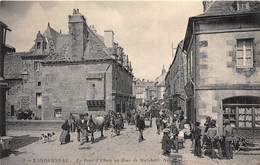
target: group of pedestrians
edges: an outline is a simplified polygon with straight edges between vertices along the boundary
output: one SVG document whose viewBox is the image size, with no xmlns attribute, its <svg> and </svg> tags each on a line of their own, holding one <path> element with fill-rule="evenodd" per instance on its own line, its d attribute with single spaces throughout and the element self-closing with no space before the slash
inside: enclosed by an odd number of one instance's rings
<svg viewBox="0 0 260 165">
<path fill-rule="evenodd" d="M 88 134 L 89 130 L 88 125 L 89 117 L 88 113 L 84 114 L 80 114 L 79 117 L 79 118 L 77 121 L 75 118 L 71 113 L 68 120 L 67 118 L 64 123 L 62 125 L 62 131 L 60 137 L 60 142 L 61 144 L 65 144 L 70 142 L 70 132 L 74 132 L 77 131 L 77 140 L 82 143 L 80 143 L 81 145 L 89 141 Z"/>
<path fill-rule="evenodd" d="M 232 142 L 234 138 L 234 133 L 229 120 L 225 120 L 224 123 L 223 133 L 222 136 L 218 134 L 218 130 L 216 126 L 216 120 L 210 118 L 210 117 L 206 117 L 206 121 L 204 124 L 205 129 L 203 134 L 199 122 L 196 122 L 195 127 L 192 131 L 193 152 L 195 156 L 202 157 L 202 150 L 204 150 L 204 154 L 209 156 L 213 159 L 217 158 L 224 159 L 222 158 L 229 159 L 233 159 L 233 155 Z M 217 149 L 217 154 L 216 152 Z"/>
<path fill-rule="evenodd" d="M 184 132 L 179 128 L 182 128 L 181 123 L 186 123 L 181 120 L 184 120 L 184 118 L 181 114 L 179 115 L 175 114 L 170 117 L 170 115 L 165 112 L 167 111 L 163 110 L 160 116 L 156 119 L 157 130 L 157 134 L 160 134 L 161 129 L 163 131 L 162 144 L 163 155 L 168 155 L 170 154 L 172 149 L 175 150 L 176 153 L 178 153 L 179 147 L 180 146 L 179 143 L 181 144 L 185 141 L 183 140 L 185 139 L 179 139 L 180 132 Z M 184 134 L 183 137 L 184 138 Z"/>
</svg>

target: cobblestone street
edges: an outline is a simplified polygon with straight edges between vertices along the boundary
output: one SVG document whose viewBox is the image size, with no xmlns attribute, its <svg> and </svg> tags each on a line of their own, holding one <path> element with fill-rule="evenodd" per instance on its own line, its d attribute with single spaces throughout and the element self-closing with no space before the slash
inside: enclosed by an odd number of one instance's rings
<svg viewBox="0 0 260 165">
<path fill-rule="evenodd" d="M 156 165 L 160 164 L 164 165 L 179 164 L 186 164 L 191 165 L 198 164 L 222 164 L 226 165 L 235 164 L 233 165 L 241 164 L 256 165 L 260 163 L 260 159 L 259 155 L 235 155 L 233 160 L 212 160 L 205 156 L 202 158 L 197 158 L 192 155 L 190 149 L 191 142 L 188 139 L 185 143 L 185 148 L 180 150 L 179 153 L 172 152 L 170 156 L 168 157 L 162 155 L 160 139 L 161 141 L 161 135 L 157 135 L 155 125 L 154 123 L 152 128 L 147 128 L 144 132 L 145 141 L 138 143 L 138 133 L 132 125 L 128 126 L 122 131 L 120 136 L 111 136 L 110 130 L 104 132 L 106 138 L 102 139 L 97 138 L 96 143 L 92 144 L 88 143 L 82 146 L 80 146 L 76 139 L 76 133 L 72 133 L 72 142 L 61 146 L 58 139 L 59 133 L 56 134 L 55 141 L 47 143 L 43 143 L 39 141 L 21 148 L 1 160 L 1 165 L 12 164 L 12 165 L 35 164 L 52 164 L 59 165 L 57 164 L 78 165 L 109 165 L 113 164 L 124 165 L 130 165 L 134 164 L 137 165 L 152 164 Z M 10 136 L 16 134 L 25 135 L 27 132 L 9 132 Z M 39 136 L 41 132 L 30 132 L 31 136 Z M 99 138 L 99 132 L 94 135 Z"/>
</svg>

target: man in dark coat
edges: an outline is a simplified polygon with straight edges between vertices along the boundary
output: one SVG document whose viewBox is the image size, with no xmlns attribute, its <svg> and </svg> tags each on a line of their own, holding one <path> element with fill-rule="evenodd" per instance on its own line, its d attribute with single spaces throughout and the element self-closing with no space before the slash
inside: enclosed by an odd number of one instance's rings
<svg viewBox="0 0 260 165">
<path fill-rule="evenodd" d="M 70 141 L 70 132 L 69 134 L 70 130 L 70 126 L 68 120 L 65 120 L 65 121 L 61 128 L 62 128 L 63 131 L 62 132 L 60 136 L 60 143 L 63 144 L 71 142 Z"/>
<path fill-rule="evenodd" d="M 197 156 L 201 157 L 202 156 L 201 147 L 201 129 L 199 128 L 200 124 L 200 122 L 196 122 L 194 132 L 194 140 L 195 142 L 194 149 L 195 147 L 194 151 L 194 155 Z"/>
<path fill-rule="evenodd" d="M 157 117 L 156 120 L 157 134 L 160 135 L 161 125 L 162 125 L 162 121 L 161 117 Z"/>
<path fill-rule="evenodd" d="M 230 121 L 229 120 L 225 120 L 224 125 L 225 123 L 225 125 L 224 129 L 223 134 L 225 140 L 224 144 L 225 142 L 225 151 L 227 159 L 233 159 L 232 143 L 233 135 L 234 137 L 233 129 L 230 124 Z"/>
<path fill-rule="evenodd" d="M 217 157 L 216 154 L 215 150 L 214 149 L 214 142 L 217 136 L 216 120 L 211 120 L 210 126 L 206 134 L 207 136 L 210 140 L 211 156 L 212 159 L 215 159 Z"/>
<path fill-rule="evenodd" d="M 77 135 L 77 139 L 80 143 L 80 136 L 81 126 L 80 128 L 81 124 L 82 119 L 83 121 L 84 115 L 83 114 L 79 114 L 79 119 L 76 120 L 76 125 Z"/>
<path fill-rule="evenodd" d="M 137 120 L 137 125 L 139 133 L 139 137 L 138 141 L 140 142 L 144 140 L 143 133 L 144 127 L 145 129 L 145 123 L 143 115 L 142 117 L 141 115 L 138 121 Z"/>
<path fill-rule="evenodd" d="M 135 116 L 135 120 L 136 130 L 138 130 L 138 122 L 140 118 L 139 112 L 136 112 Z"/>
<path fill-rule="evenodd" d="M 88 122 L 87 117 L 88 119 L 88 113 L 84 114 L 85 115 L 81 114 L 80 116 L 80 118 L 81 119 L 77 120 L 77 127 L 78 137 L 78 141 L 82 142 L 79 144 L 83 145 L 84 143 L 89 141 L 88 134 Z"/>
</svg>

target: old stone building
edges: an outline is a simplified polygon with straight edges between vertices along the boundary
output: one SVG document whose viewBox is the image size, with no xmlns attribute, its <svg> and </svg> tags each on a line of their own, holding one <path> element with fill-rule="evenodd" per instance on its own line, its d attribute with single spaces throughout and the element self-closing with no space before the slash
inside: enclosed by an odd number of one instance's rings
<svg viewBox="0 0 260 165">
<path fill-rule="evenodd" d="M 158 100 L 162 100 L 164 99 L 165 87 L 165 77 L 167 73 L 165 68 L 163 64 L 163 67 L 160 75 L 154 80 L 156 89 L 156 99 Z"/>
<path fill-rule="evenodd" d="M 69 16 L 68 26 L 69 30 L 69 34 L 64 34 L 53 29 L 49 23 L 44 33 L 38 32 L 34 41 L 34 44 L 29 52 L 20 52 L 6 55 L 6 66 L 5 75 L 11 87 L 7 95 L 7 102 L 6 106 L 9 116 L 15 118 L 14 116 L 19 109 L 29 109 L 33 111 L 36 119 L 48 120 L 51 119 L 62 119 L 67 118 L 70 113 L 76 114 L 85 112 L 103 114 L 110 110 L 124 113 L 124 112 L 133 108 L 134 102 L 134 98 L 132 92 L 132 85 L 133 77 L 131 64 L 123 50 L 114 40 L 114 33 L 111 29 L 104 32 L 104 37 L 98 34 L 93 26 L 87 24 L 85 18 L 79 11 L 74 9 L 73 14 Z"/>
<path fill-rule="evenodd" d="M 185 83 L 186 85 L 186 78 L 185 80 L 186 74 L 186 62 L 185 64 L 186 59 L 184 55 L 182 50 L 183 46 L 183 41 L 181 41 L 178 45 L 178 46 L 175 53 L 174 58 L 171 65 L 170 66 L 165 78 L 165 99 L 167 106 L 167 108 L 173 112 L 175 111 L 175 112 L 179 110 L 183 111 L 186 117 L 186 94 L 184 88 Z"/>
<path fill-rule="evenodd" d="M 207 115 L 217 120 L 218 131 L 222 133 L 223 120 L 228 119 L 231 121 L 231 125 L 241 134 L 248 136 L 255 136 L 259 135 L 260 123 L 260 77 L 259 73 L 260 69 L 260 23 L 259 19 L 260 13 L 260 3 L 257 1 L 212 1 L 210 2 L 204 1 L 204 13 L 189 19 L 183 46 L 184 53 L 187 55 L 187 83 L 185 87 L 188 96 L 187 105 L 187 111 L 191 120 L 204 122 Z"/>
<path fill-rule="evenodd" d="M 135 83 L 136 105 L 145 104 L 148 102 L 149 102 L 154 98 L 155 98 L 156 93 L 156 89 L 154 85 L 154 82 L 152 81 L 141 79 L 143 80 L 137 79 L 136 79 Z"/>
</svg>

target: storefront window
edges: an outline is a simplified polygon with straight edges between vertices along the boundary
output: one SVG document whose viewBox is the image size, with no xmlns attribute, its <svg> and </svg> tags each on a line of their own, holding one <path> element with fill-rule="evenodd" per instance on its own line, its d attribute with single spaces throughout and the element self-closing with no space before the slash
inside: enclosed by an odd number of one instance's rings
<svg viewBox="0 0 260 165">
<path fill-rule="evenodd" d="M 247 128 L 249 129 L 256 128 L 260 128 L 260 99 L 259 97 L 245 96 L 242 96 L 238 97 L 234 97 L 223 100 L 223 121 L 227 119 L 229 119 L 232 127 L 235 127 L 239 129 Z"/>
</svg>

